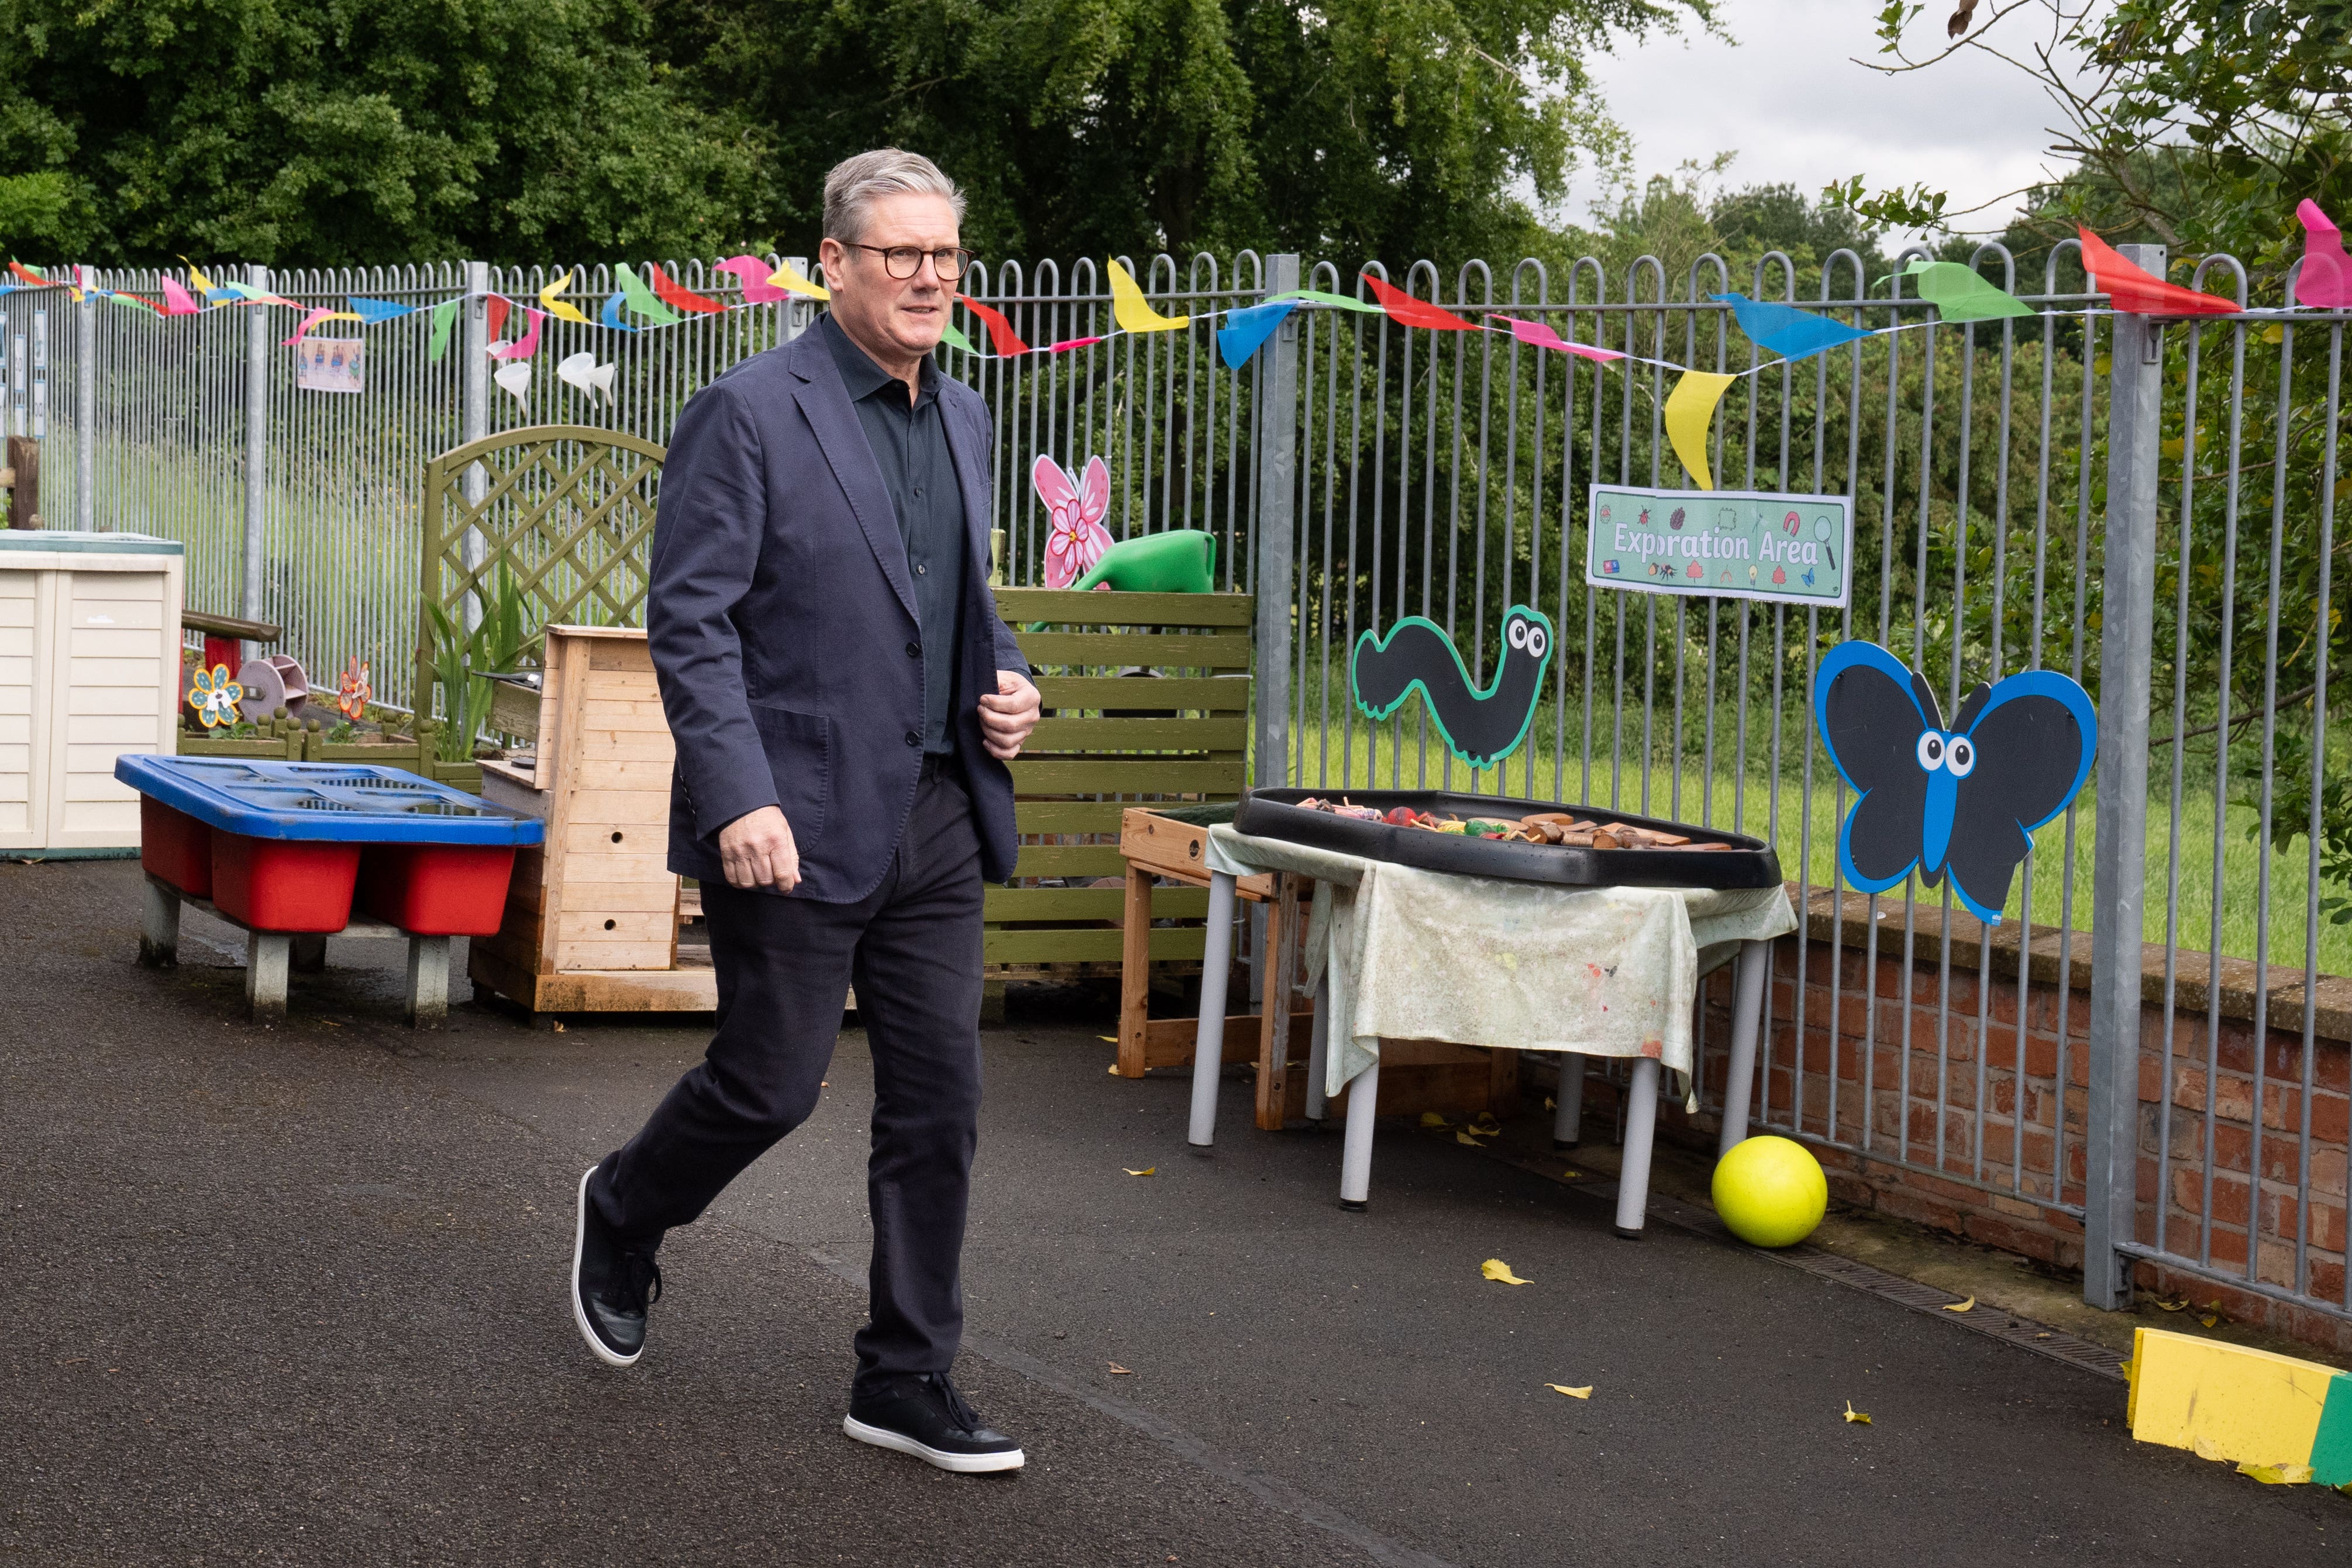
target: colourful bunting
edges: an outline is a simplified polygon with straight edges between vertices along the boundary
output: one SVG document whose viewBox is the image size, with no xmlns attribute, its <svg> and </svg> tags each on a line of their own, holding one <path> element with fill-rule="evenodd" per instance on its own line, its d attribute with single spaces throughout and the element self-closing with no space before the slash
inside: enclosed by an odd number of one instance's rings
<svg viewBox="0 0 2352 1568">
<path fill-rule="evenodd" d="M 1316 290 L 1295 290 L 1270 297 L 1265 303 L 1294 302 L 1306 302 L 1369 314 L 1384 314 L 1381 304 L 1339 294 Z"/>
<path fill-rule="evenodd" d="M 562 277 L 547 284 L 539 291 L 538 298 L 543 311 L 560 319 L 588 325 L 592 322 L 575 305 L 556 298 L 568 290 L 573 274 L 568 269 Z"/>
<path fill-rule="evenodd" d="M 948 346 L 968 353 L 977 353 L 977 350 L 965 335 L 950 322 L 943 325 L 940 340 Z"/>
<path fill-rule="evenodd" d="M 1715 489 L 1707 461 L 1707 438 L 1714 413 L 1726 391 L 1737 378 L 1733 375 L 1688 370 L 1681 376 L 1664 408 L 1664 421 L 1673 448 L 1701 490 Z"/>
<path fill-rule="evenodd" d="M 768 279 L 769 284 L 823 303 L 830 300 L 829 291 L 803 276 L 789 261 L 784 261 Z"/>
<path fill-rule="evenodd" d="M 2297 215 L 2306 234 L 2302 269 L 2296 277 L 2295 298 L 2300 303 L 2335 308 L 2352 308 L 2352 259 L 2347 259 L 2339 229 L 2313 201 L 2306 199 L 2298 205 Z"/>
<path fill-rule="evenodd" d="M 265 292 L 251 285 L 232 281 L 225 286 L 223 290 L 246 302 L 283 307 L 299 309 L 303 308 L 295 301 Z"/>
<path fill-rule="evenodd" d="M 433 308 L 428 352 L 428 361 L 436 362 L 442 359 L 446 350 L 456 318 L 464 302 L 462 298 L 443 302 Z"/>
<path fill-rule="evenodd" d="M 1561 339 L 1552 328 L 1545 324 L 1507 317 L 1489 317 L 1506 322 L 1514 337 L 1521 342 L 1601 362 L 1628 358 L 1623 352 Z"/>
<path fill-rule="evenodd" d="M 772 281 L 771 267 L 758 257 L 746 254 L 716 263 L 714 272 L 733 274 L 740 279 L 741 291 L 746 303 L 762 304 L 784 301 L 792 298 L 792 291 Z"/>
<path fill-rule="evenodd" d="M 668 325 L 677 321 L 680 318 L 667 307 L 648 286 L 625 263 L 614 267 L 614 276 L 630 310 L 656 325 Z"/>
<path fill-rule="evenodd" d="M 620 312 L 624 303 L 624 296 L 617 292 L 608 298 L 599 315 L 598 321 L 607 328 L 627 332 L 634 332 L 640 329 L 620 319 Z"/>
<path fill-rule="evenodd" d="M 1045 352 L 1059 353 L 1100 343 L 1106 340 L 1104 336 L 1097 335 L 1060 340 L 1048 345 Z"/>
<path fill-rule="evenodd" d="M 1371 288 L 1381 308 L 1402 326 L 1439 330 L 1478 330 L 1476 325 L 1430 302 L 1421 300 L 1370 274 L 1363 274 L 1362 278 Z"/>
<path fill-rule="evenodd" d="M 1123 265 L 1114 258 L 1107 264 L 1113 298 L 1114 318 L 1120 329 L 1131 333 L 1148 333 L 1176 329 L 1188 326 L 1191 316 L 1166 317 L 1155 312 L 1140 288 Z"/>
<path fill-rule="evenodd" d="M 486 297 L 487 339 L 494 343 L 498 340 L 512 308 L 511 302 L 503 297 L 494 294 Z"/>
<path fill-rule="evenodd" d="M 9 272 L 30 286 L 37 287 L 53 287 L 50 281 L 42 277 L 31 269 L 12 260 L 7 264 Z"/>
<path fill-rule="evenodd" d="M 689 290 L 667 277 L 657 266 L 648 263 L 644 272 L 657 297 L 666 303 L 682 311 L 698 314 L 723 313 L 728 308 L 718 301 Z"/>
<path fill-rule="evenodd" d="M 2236 302 L 2175 285 L 2157 277 L 2125 258 L 2099 236 L 2078 225 L 2084 267 L 2091 276 L 2093 290 L 2109 295 L 2114 308 L 2124 312 L 2167 316 L 2238 313 Z"/>
<path fill-rule="evenodd" d="M 198 288 L 209 296 L 218 291 L 208 277 L 184 256 L 178 257 L 187 266 L 190 277 Z"/>
<path fill-rule="evenodd" d="M 532 367 L 526 361 L 517 361 L 503 365 L 492 374 L 492 380 L 527 409 L 528 405 L 528 391 L 532 375 Z"/>
<path fill-rule="evenodd" d="M 1776 302 L 1752 300 L 1737 291 L 1711 296 L 1717 301 L 1729 304 L 1742 330 L 1758 344 L 1792 362 L 1871 335 L 1869 331 Z"/>
<path fill-rule="evenodd" d="M 2036 315 L 2032 308 L 1982 277 L 1972 267 L 1958 262 L 1914 258 L 1902 276 L 1914 281 L 1918 296 L 1935 304 L 1942 319 L 1957 322 Z"/>
<path fill-rule="evenodd" d="M 560 379 L 578 389 L 583 396 L 594 392 L 601 393 L 608 405 L 612 401 L 611 389 L 617 367 L 614 362 L 597 363 L 593 350 L 580 350 L 558 363 L 557 372 Z"/>
<path fill-rule="evenodd" d="M 281 341 L 281 346 L 292 346 L 315 327 L 327 320 L 349 320 L 359 321 L 364 319 L 356 312 L 333 310 L 330 308 L 316 308 L 309 311 L 291 337 Z"/>
<path fill-rule="evenodd" d="M 164 313 L 173 316 L 198 313 L 202 308 L 180 284 L 165 276 L 160 279 L 160 287 L 165 301 Z"/>
<path fill-rule="evenodd" d="M 370 325 L 415 313 L 421 307 L 401 304 L 390 301 L 352 296 L 347 302 L 352 310 L 357 313 L 363 323 Z"/>
<path fill-rule="evenodd" d="M 539 347 L 545 313 L 536 309 L 526 309 L 528 327 L 522 338 L 511 343 L 492 343 L 487 350 L 492 358 L 509 361 L 528 360 L 535 354 Z"/>
<path fill-rule="evenodd" d="M 1217 329 L 1216 338 L 1222 357 L 1229 367 L 1238 368 L 1248 361 L 1296 308 L 1296 300 L 1285 298 L 1249 307 L 1235 308 L 1226 312 L 1226 325 Z"/>
<path fill-rule="evenodd" d="M 1015 332 L 1009 319 L 1003 313 L 968 296 L 958 295 L 959 301 L 980 317 L 988 330 L 993 350 L 999 357 L 1011 358 L 1028 353 L 1030 348 Z"/>
</svg>

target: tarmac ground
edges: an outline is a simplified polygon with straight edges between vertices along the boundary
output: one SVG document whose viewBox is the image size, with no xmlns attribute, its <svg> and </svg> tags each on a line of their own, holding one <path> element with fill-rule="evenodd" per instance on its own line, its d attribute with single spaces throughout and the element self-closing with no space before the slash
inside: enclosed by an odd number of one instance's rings
<svg viewBox="0 0 2352 1568">
<path fill-rule="evenodd" d="M 1242 1080 L 1227 1081 L 1214 1155 L 1187 1152 L 1184 1076 L 1109 1077 L 1108 1019 L 1020 1009 L 985 1038 L 988 1087 L 965 1276 L 970 1335 L 956 1375 L 974 1404 L 1030 1455 L 1017 1478 L 953 1478 L 840 1434 L 867 1245 L 862 1163 L 872 1074 L 861 1033 L 846 1028 L 817 1114 L 662 1249 L 666 1290 L 640 1365 L 608 1369 L 582 1345 L 565 1299 L 575 1184 L 701 1052 L 706 1020 L 573 1019 L 559 1033 L 465 1002 L 442 1032 L 413 1033 L 398 1019 L 399 945 L 335 938 L 325 975 L 299 977 L 286 1025 L 244 1023 L 236 933 L 192 913 L 176 971 L 138 968 L 135 862 L 0 864 L 0 946 L 14 971 L 0 1040 L 0 1562 L 88 1563 L 1413 1564 L 2255 1563 L 2324 1561 L 2352 1533 L 2352 1500 L 2310 1488 L 2262 1488 L 2223 1466 L 2129 1441 L 2121 1384 L 1669 1224 L 1627 1243 L 1591 1195 L 1401 1124 L 1381 1129 L 1369 1213 L 1339 1209 L 1337 1134 L 1255 1132 Z M 1531 1282 L 1511 1287 L 1480 1276 L 1492 1257 Z"/>
</svg>

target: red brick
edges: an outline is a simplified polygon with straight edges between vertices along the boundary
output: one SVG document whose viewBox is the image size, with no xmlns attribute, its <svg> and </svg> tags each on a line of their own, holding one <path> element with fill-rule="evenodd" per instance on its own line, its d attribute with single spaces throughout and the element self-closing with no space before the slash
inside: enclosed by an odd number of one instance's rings
<svg viewBox="0 0 2352 1568">
<path fill-rule="evenodd" d="M 2273 1285 L 2293 1289 L 2297 1282 L 2294 1249 L 2291 1242 L 2265 1239 L 2259 1243 L 2257 1279 Z"/>
<path fill-rule="evenodd" d="M 2314 1260 L 2310 1263 L 2307 1293 L 2319 1300 L 2338 1303 L 2345 1301 L 2345 1264 L 2340 1260 Z M 2306 1328 L 2298 1337 L 2316 1339 L 2316 1333 Z M 2336 1342 L 2340 1346 L 2352 1340 L 2352 1334 L 2347 1334 Z M 2344 1333 L 2342 1325 L 2336 1324 L 2337 1333 Z"/>
<path fill-rule="evenodd" d="M 2173 1081 L 2172 1103 L 2178 1107 L 2192 1112 L 2201 1112 L 2205 1104 L 2206 1077 L 2202 1067 L 2180 1065 L 2176 1067 Z"/>
<path fill-rule="evenodd" d="M 2059 1246 L 2059 1239 L 2044 1229 L 1994 1215 L 1979 1213 L 1967 1216 L 1962 1232 L 1974 1241 L 2047 1262 L 2055 1262 Z"/>
<path fill-rule="evenodd" d="M 2054 1034 L 2036 1030 L 2028 1034 L 2026 1042 L 2025 1070 L 2029 1077 L 2049 1080 L 2055 1078 L 2057 1059 L 2057 1043 Z"/>
<path fill-rule="evenodd" d="M 2341 1041 L 2321 1042 L 2317 1051 L 2315 1067 L 2315 1082 L 2318 1087 L 2338 1093 L 2352 1093 L 2352 1046 Z"/>
<path fill-rule="evenodd" d="M 2242 1176 L 2217 1173 L 2212 1182 L 2212 1215 L 2218 1226 L 2242 1227 L 2248 1224 L 2250 1196 L 2249 1185 Z"/>
<path fill-rule="evenodd" d="M 1883 1211 L 1902 1218 L 1955 1234 L 1965 1234 L 1965 1218 L 1958 1209 L 1932 1200 L 1900 1187 L 1881 1188 L 1878 1206 Z"/>
<path fill-rule="evenodd" d="M 2345 1197 L 2347 1156 L 2346 1149 L 2323 1149 L 2314 1150 L 2311 1165 L 2311 1185 L 2314 1192 Z"/>
</svg>

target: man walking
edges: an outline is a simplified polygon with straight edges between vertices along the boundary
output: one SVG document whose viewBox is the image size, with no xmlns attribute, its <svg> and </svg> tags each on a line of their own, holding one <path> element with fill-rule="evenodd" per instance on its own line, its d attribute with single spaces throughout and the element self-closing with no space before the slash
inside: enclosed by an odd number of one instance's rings
<svg viewBox="0 0 2352 1568">
<path fill-rule="evenodd" d="M 963 1322 L 959 1269 L 977 1129 L 982 883 L 1009 876 L 1017 852 L 1009 761 L 1036 725 L 1040 697 L 986 585 L 992 430 L 985 402 L 930 362 L 970 254 L 960 246 L 961 193 L 927 158 L 887 149 L 846 159 L 825 180 L 822 256 L 831 311 L 799 339 L 737 365 L 688 402 L 668 450 L 652 552 L 647 630 L 667 716 L 677 742 L 668 858 L 672 870 L 699 879 L 718 987 L 718 1028 L 704 1060 L 676 1084 L 635 1136 L 582 1179 L 572 1295 L 576 1322 L 598 1357 L 625 1367 L 639 1359 L 660 1278 L 654 1253 L 666 1230 L 694 1220 L 734 1177 L 813 1112 L 853 982 L 873 1056 L 870 1322 L 858 1333 L 846 1433 L 958 1472 L 1018 1469 L 1021 1448 L 981 1421 L 949 1380 Z"/>
</svg>

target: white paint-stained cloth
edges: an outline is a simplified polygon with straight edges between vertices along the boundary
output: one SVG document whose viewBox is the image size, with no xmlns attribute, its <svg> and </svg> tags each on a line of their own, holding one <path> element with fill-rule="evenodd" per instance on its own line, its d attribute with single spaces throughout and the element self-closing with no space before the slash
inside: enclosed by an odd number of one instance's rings
<svg viewBox="0 0 2352 1568">
<path fill-rule="evenodd" d="M 1727 891 L 1620 887 L 1580 889 L 1431 872 L 1237 831 L 1222 824 L 1209 830 L 1209 869 L 1240 875 L 1282 870 L 1315 879 L 1315 895 L 1304 943 L 1310 987 L 1328 967 L 1330 1019 L 1326 1092 L 1334 1094 L 1378 1057 L 1381 1039 L 1405 1039 L 1612 1057 L 1654 1056 L 1686 1086 L 1694 1063 L 1694 1000 L 1698 977 L 1734 955 L 1742 940 L 1768 940 L 1798 929 L 1785 888 Z"/>
</svg>

